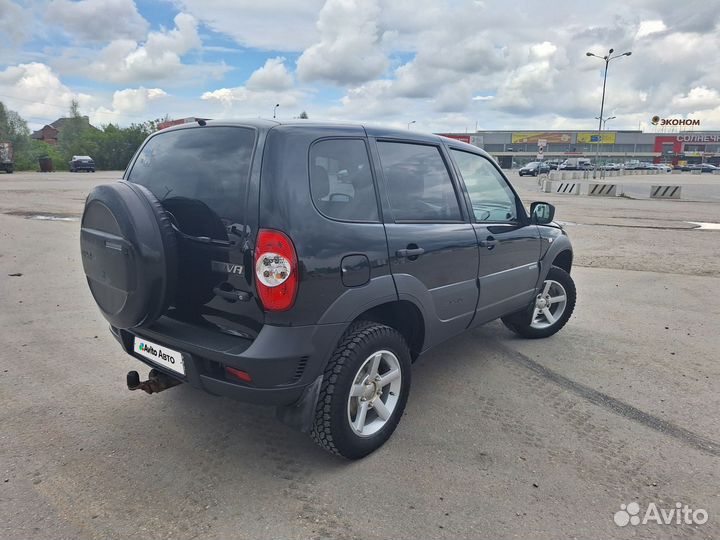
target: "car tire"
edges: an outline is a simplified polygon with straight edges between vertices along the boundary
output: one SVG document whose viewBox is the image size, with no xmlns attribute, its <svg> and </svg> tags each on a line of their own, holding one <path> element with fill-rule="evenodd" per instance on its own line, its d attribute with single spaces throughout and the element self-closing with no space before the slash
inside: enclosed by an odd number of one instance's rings
<svg viewBox="0 0 720 540">
<path fill-rule="evenodd" d="M 326 366 L 316 407 L 314 423 L 311 433 L 313 440 L 325 450 L 349 459 L 359 459 L 373 452 L 385 443 L 393 433 L 402 415 L 409 395 L 411 376 L 411 361 L 409 349 L 402 335 L 396 329 L 374 322 L 362 321 L 353 324 L 344 334 Z"/>
<path fill-rule="evenodd" d="M 531 305 L 521 311 L 502 318 L 503 325 L 521 337 L 532 339 L 545 338 L 553 335 L 563 328 L 573 313 L 576 301 L 576 288 L 573 280 L 569 273 L 558 267 L 552 266 L 539 293 Z M 545 310 L 550 313 L 547 316 Z"/>
</svg>

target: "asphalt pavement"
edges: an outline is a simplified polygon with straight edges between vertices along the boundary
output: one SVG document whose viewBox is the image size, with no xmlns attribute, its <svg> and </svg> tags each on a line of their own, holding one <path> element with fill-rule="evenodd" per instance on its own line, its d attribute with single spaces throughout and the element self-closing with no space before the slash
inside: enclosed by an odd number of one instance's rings
<svg viewBox="0 0 720 540">
<path fill-rule="evenodd" d="M 384 447 L 362 461 L 349 462 L 325 453 L 307 437 L 277 422 L 271 409 L 213 397 L 183 385 L 152 396 L 126 390 L 125 372 L 144 367 L 121 351 L 89 294 L 80 263 L 78 218 L 90 186 L 120 177 L 118 172 L 0 175 L 0 538 L 516 538 L 646 538 L 669 537 L 714 538 L 720 536 L 720 392 L 720 304 L 720 231 L 696 229 L 692 222 L 720 223 L 718 202 L 658 201 L 540 194 L 534 180 L 512 178 L 527 205 L 534 200 L 552 201 L 574 244 L 578 304 L 568 326 L 551 339 L 528 341 L 517 338 L 496 321 L 432 350 L 415 364 L 409 403 L 396 433 Z M 616 525 L 613 516 L 631 502 L 665 509 L 681 504 L 708 512 L 707 523 Z"/>
</svg>

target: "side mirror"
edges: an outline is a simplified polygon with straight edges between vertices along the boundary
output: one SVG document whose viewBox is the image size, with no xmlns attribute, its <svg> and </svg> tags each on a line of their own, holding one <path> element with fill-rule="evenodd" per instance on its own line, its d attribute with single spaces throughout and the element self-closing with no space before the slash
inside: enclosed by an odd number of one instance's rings
<svg viewBox="0 0 720 540">
<path fill-rule="evenodd" d="M 555 210 L 554 205 L 544 202 L 533 202 L 530 207 L 531 223 L 536 224 L 547 224 L 553 221 Z"/>
</svg>

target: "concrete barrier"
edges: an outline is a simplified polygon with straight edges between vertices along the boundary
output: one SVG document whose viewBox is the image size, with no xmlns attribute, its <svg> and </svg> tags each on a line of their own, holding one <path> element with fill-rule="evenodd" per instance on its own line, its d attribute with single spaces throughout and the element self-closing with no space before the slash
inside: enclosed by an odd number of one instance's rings
<svg viewBox="0 0 720 540">
<path fill-rule="evenodd" d="M 683 172 L 679 169 L 673 169 L 671 172 L 671 174 L 680 174 Z"/>
<path fill-rule="evenodd" d="M 574 182 L 561 182 L 553 184 L 552 192 L 557 194 L 574 195 L 579 195 L 580 191 L 580 183 Z"/>
<path fill-rule="evenodd" d="M 613 197 L 617 196 L 617 184 L 592 183 L 588 183 L 588 196 L 602 196 Z"/>
<path fill-rule="evenodd" d="M 652 185 L 650 192 L 650 197 L 657 199 L 681 199 L 681 186 L 677 185 L 673 185 L 661 186 Z"/>
<path fill-rule="evenodd" d="M 720 175 L 720 169 L 715 169 L 717 170 L 713 170 L 712 173 L 714 175 Z"/>
<path fill-rule="evenodd" d="M 692 171 L 691 169 L 691 174 L 701 174 L 702 172 L 702 170 L 700 169 L 693 169 Z"/>
</svg>

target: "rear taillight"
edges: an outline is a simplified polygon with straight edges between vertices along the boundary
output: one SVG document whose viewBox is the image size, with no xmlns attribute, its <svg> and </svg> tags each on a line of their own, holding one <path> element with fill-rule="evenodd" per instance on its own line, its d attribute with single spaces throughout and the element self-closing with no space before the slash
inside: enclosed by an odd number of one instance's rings
<svg viewBox="0 0 720 540">
<path fill-rule="evenodd" d="M 298 281 L 297 256 L 293 245 L 289 237 L 283 233 L 275 230 L 261 229 L 258 234 L 255 253 L 255 264 L 256 286 L 262 305 L 266 311 L 284 311 L 292 307 L 297 293 Z"/>
</svg>

